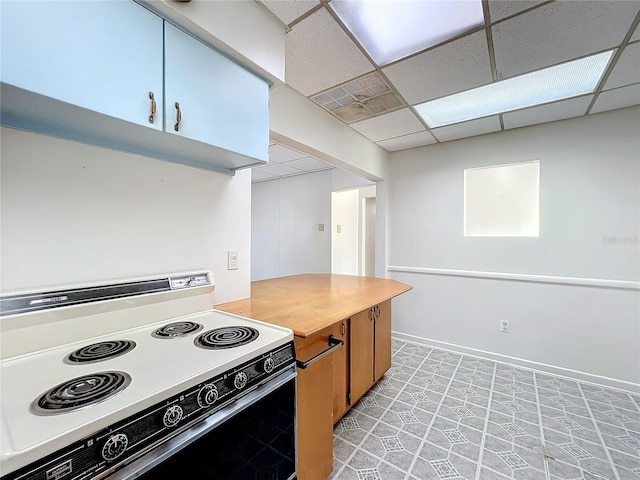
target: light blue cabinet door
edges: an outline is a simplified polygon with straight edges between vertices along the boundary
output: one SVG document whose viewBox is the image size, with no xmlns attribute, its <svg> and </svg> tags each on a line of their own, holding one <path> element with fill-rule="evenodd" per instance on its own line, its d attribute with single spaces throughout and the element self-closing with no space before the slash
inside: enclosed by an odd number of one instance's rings
<svg viewBox="0 0 640 480">
<path fill-rule="evenodd" d="M 268 84 L 263 80 L 216 51 L 170 24 L 165 22 L 165 57 L 166 131 L 266 161 L 268 157 L 269 115 L 268 108 Z M 177 114 L 176 102 L 181 110 L 181 121 L 176 132 Z"/>
<path fill-rule="evenodd" d="M 1 0 L 0 5 L 1 64 L 0 77 L 2 82 L 127 121 L 162 130 L 163 44 L 163 20 L 132 1 L 61 0 L 33 1 Z M 149 123 L 151 108 L 150 91 L 155 94 L 157 109 L 153 124 Z"/>
</svg>

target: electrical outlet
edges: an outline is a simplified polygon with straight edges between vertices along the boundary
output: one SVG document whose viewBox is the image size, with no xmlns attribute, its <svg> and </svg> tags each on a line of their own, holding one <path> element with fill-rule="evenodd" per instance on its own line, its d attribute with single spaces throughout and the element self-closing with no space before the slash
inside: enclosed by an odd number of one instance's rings
<svg viewBox="0 0 640 480">
<path fill-rule="evenodd" d="M 237 270 L 238 268 L 238 251 L 228 251 L 228 270 Z"/>
<path fill-rule="evenodd" d="M 499 325 L 500 332 L 505 333 L 509 333 L 510 327 L 510 322 L 507 320 L 500 320 L 500 327 Z"/>
</svg>

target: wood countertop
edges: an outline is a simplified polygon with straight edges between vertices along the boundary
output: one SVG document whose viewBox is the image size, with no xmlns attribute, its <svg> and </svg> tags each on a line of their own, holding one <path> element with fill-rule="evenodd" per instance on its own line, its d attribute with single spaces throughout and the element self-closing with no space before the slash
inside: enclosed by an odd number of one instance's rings
<svg viewBox="0 0 640 480">
<path fill-rule="evenodd" d="M 368 308 L 414 288 L 397 280 L 345 275 L 325 274 L 302 274 L 251 282 L 251 298 L 215 305 L 216 309 L 291 328 L 296 336 L 306 337 Z"/>
</svg>

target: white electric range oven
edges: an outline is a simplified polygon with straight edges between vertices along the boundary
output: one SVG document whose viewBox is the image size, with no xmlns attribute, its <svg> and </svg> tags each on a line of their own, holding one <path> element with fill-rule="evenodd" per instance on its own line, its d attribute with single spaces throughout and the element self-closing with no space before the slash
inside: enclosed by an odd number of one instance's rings
<svg viewBox="0 0 640 480">
<path fill-rule="evenodd" d="M 91 285 L 61 287 L 44 291 L 14 292 L 0 295 L 0 319 L 2 350 L 0 373 L 0 403 L 2 420 L 0 443 L 0 473 L 2 480 L 43 480 L 193 478 L 228 480 L 264 479 L 291 480 L 296 474 L 295 359 L 292 330 L 212 309 L 214 283 L 210 271 L 163 275 Z"/>
</svg>

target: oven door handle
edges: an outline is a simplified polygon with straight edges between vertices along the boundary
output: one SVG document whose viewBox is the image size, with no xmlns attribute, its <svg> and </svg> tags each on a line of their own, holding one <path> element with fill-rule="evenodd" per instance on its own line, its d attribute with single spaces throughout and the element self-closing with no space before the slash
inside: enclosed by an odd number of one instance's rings
<svg viewBox="0 0 640 480">
<path fill-rule="evenodd" d="M 305 369 L 317 361 L 324 357 L 330 353 L 335 349 L 340 347 L 344 345 L 344 341 L 336 338 L 332 335 L 329 335 L 328 342 L 329 348 L 318 354 L 306 361 L 296 360 L 297 367 L 301 369 Z"/>
</svg>

